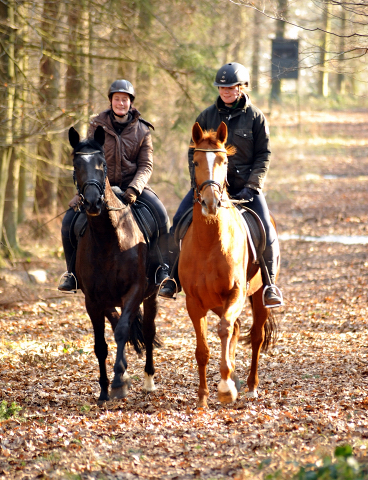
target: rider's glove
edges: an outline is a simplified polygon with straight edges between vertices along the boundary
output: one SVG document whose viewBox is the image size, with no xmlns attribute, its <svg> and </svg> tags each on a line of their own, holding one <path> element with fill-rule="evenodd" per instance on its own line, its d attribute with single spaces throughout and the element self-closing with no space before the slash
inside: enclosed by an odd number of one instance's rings
<svg viewBox="0 0 368 480">
<path fill-rule="evenodd" d="M 136 201 L 137 197 L 137 193 L 136 192 L 133 188 L 129 187 L 128 187 L 125 192 L 123 196 L 123 198 L 128 204 L 132 204 Z"/>
<path fill-rule="evenodd" d="M 253 201 L 254 195 L 257 194 L 257 191 L 249 187 L 244 187 L 240 192 L 233 196 L 234 199 L 240 200 L 244 200 L 248 202 L 249 202 Z"/>
</svg>

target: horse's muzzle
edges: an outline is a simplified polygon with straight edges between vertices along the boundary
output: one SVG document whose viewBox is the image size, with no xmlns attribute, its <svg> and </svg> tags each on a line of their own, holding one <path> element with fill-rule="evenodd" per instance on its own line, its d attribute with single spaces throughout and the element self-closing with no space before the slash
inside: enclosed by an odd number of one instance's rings
<svg viewBox="0 0 368 480">
<path fill-rule="evenodd" d="M 221 207 L 221 199 L 214 196 L 210 200 L 202 199 L 201 205 L 202 207 L 202 214 L 205 216 L 216 216 L 220 207 Z"/>
<path fill-rule="evenodd" d="M 96 216 L 100 215 L 102 209 L 103 203 L 103 196 L 100 196 L 97 200 L 92 202 L 87 199 L 86 197 L 84 200 L 84 205 L 86 213 L 91 216 Z"/>
</svg>

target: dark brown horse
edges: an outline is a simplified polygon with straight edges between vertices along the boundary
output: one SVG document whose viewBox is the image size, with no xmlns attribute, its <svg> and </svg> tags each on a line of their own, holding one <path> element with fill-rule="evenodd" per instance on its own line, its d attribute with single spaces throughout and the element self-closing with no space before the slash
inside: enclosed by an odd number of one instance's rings
<svg viewBox="0 0 368 480">
<path fill-rule="evenodd" d="M 85 296 L 86 308 L 93 325 L 95 340 L 95 353 L 99 362 L 101 391 L 99 402 L 114 398 L 126 397 L 130 382 L 128 374 L 125 348 L 128 340 L 139 354 L 144 346 L 146 350 L 145 376 L 143 389 L 149 392 L 155 389 L 154 381 L 153 346 L 155 339 L 155 319 L 158 308 L 157 295 L 158 289 L 154 281 L 154 271 L 148 267 L 148 250 L 144 237 L 135 220 L 130 206 L 123 203 L 115 195 L 109 183 L 103 149 L 105 134 L 102 127 L 97 128 L 93 139 L 88 139 L 81 142 L 78 132 L 72 127 L 69 131 L 69 140 L 73 150 L 74 177 L 84 210 L 87 214 L 88 227 L 78 243 L 76 262 L 76 273 L 78 284 Z M 117 351 L 110 397 L 108 390 L 109 382 L 106 369 L 106 360 L 108 353 L 108 348 L 105 338 L 105 317 L 110 321 L 117 345 Z M 140 307 L 143 301 L 143 319 Z M 116 307 L 121 308 L 121 313 L 117 312 Z"/>
<path fill-rule="evenodd" d="M 268 309 L 263 306 L 262 296 L 263 288 L 261 273 L 258 265 L 253 263 L 253 256 L 247 240 L 247 234 L 239 212 L 231 202 L 226 191 L 227 163 L 227 154 L 232 154 L 232 147 L 225 148 L 227 137 L 227 128 L 223 121 L 216 132 L 203 132 L 199 124 L 195 124 L 192 131 L 192 137 L 194 142 L 195 192 L 195 201 L 193 211 L 193 220 L 183 240 L 179 264 L 179 277 L 186 296 L 187 309 L 194 326 L 197 340 L 196 355 L 200 380 L 198 406 L 206 407 L 209 393 L 206 377 L 206 370 L 210 355 L 207 340 L 207 313 L 210 309 L 219 316 L 218 333 L 221 340 L 221 379 L 218 389 L 218 398 L 223 404 L 235 401 L 240 384 L 239 380 L 235 373 L 235 351 L 240 332 L 240 315 L 247 296 L 252 306 L 253 322 L 250 332 L 252 351 L 251 369 L 247 381 L 249 389 L 248 396 L 256 397 L 258 382 L 258 364 L 261 347 L 266 348 L 271 341 L 275 326 Z"/>
</svg>

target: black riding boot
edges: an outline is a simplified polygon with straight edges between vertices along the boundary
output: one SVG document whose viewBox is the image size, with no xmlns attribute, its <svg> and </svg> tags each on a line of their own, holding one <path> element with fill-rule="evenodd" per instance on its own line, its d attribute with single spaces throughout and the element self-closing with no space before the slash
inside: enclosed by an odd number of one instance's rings
<svg viewBox="0 0 368 480">
<path fill-rule="evenodd" d="M 67 267 L 67 272 L 63 275 L 64 281 L 58 286 L 58 290 L 70 292 L 71 291 L 77 291 L 77 287 L 75 269 L 76 251 L 72 245 L 70 239 L 62 235 L 62 240 Z"/>
<path fill-rule="evenodd" d="M 278 265 L 279 251 L 278 240 L 276 239 L 272 244 L 266 247 L 263 253 L 263 263 L 261 259 L 261 266 L 263 282 L 264 283 L 263 300 L 264 306 L 271 308 L 279 307 L 284 305 L 282 296 L 281 292 L 275 284 L 276 278 L 276 274 Z"/>
<path fill-rule="evenodd" d="M 160 285 L 165 279 L 169 277 L 169 239 L 170 233 L 166 233 L 159 236 L 156 248 L 156 258 L 160 264 L 156 271 L 155 276 L 155 281 L 156 285 Z"/>
<path fill-rule="evenodd" d="M 169 260 L 170 270 L 170 276 L 164 282 L 162 286 L 159 291 L 159 296 L 166 298 L 173 298 L 175 294 L 181 291 L 181 286 L 179 280 L 178 274 L 178 270 L 179 252 L 180 254 L 179 246 L 175 242 L 173 233 L 170 233 L 168 243 Z"/>
</svg>

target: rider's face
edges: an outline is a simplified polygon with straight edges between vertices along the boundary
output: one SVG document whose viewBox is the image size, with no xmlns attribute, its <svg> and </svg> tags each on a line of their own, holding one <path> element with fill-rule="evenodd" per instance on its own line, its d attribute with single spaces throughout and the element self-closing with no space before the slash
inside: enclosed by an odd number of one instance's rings
<svg viewBox="0 0 368 480">
<path fill-rule="evenodd" d="M 234 103 L 237 99 L 239 95 L 240 91 L 239 90 L 239 85 L 234 85 L 236 86 L 226 87 L 220 87 L 218 88 L 219 92 L 219 94 L 221 98 L 225 104 L 230 104 Z"/>
<path fill-rule="evenodd" d="M 131 105 L 130 95 L 124 92 L 117 92 L 112 95 L 112 101 L 111 99 L 112 107 L 113 110 L 116 114 L 121 115 L 126 115 Z"/>
</svg>

